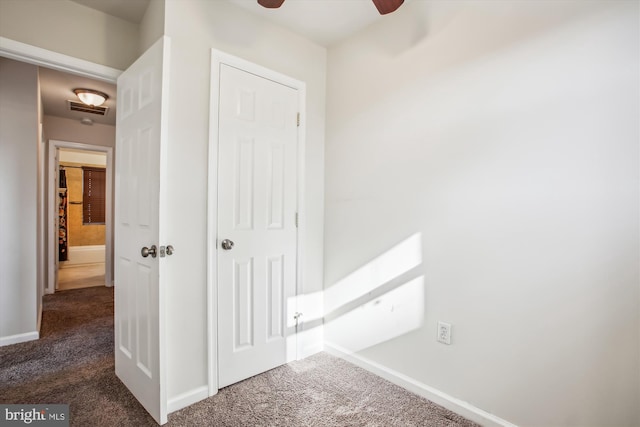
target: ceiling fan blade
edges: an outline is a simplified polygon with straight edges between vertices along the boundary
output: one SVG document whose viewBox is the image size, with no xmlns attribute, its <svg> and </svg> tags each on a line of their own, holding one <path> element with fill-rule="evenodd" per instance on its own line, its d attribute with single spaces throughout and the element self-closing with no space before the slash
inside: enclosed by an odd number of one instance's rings
<svg viewBox="0 0 640 427">
<path fill-rule="evenodd" d="M 283 4 L 284 0 L 258 0 L 258 3 L 262 6 L 266 8 L 278 8 Z"/>
<path fill-rule="evenodd" d="M 403 4 L 404 0 L 372 0 L 381 15 L 384 15 L 393 12 L 399 8 Z"/>
</svg>

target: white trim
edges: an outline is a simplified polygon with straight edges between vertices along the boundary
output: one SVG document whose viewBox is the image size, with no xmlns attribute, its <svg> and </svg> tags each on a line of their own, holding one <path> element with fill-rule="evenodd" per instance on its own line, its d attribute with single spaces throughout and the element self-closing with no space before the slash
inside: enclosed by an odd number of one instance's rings
<svg viewBox="0 0 640 427">
<path fill-rule="evenodd" d="M 169 114 L 170 104 L 169 100 L 171 83 L 170 75 L 171 63 L 171 40 L 169 36 L 163 35 L 154 45 L 162 42 L 162 73 L 160 132 L 159 178 L 160 184 L 158 198 L 159 217 L 158 230 L 158 242 L 166 242 L 166 228 L 162 213 L 167 211 L 167 207 L 170 202 L 167 196 L 167 187 L 166 183 L 169 179 L 167 173 L 169 130 Z M 158 348 L 160 399 L 160 418 L 161 424 L 166 424 L 169 411 L 168 385 L 167 381 L 168 373 L 167 348 L 168 344 L 167 335 L 167 302 L 166 295 L 169 284 L 161 278 L 166 276 L 167 265 L 163 262 L 159 262 L 158 272 L 159 276 L 157 284 L 159 288 L 158 299 Z M 206 389 L 204 395 L 191 402 L 192 403 L 207 397 Z"/>
<path fill-rule="evenodd" d="M 39 332 L 37 331 L 30 332 L 3 337 L 0 337 L 0 347 L 15 344 L 39 339 Z"/>
<path fill-rule="evenodd" d="M 46 257 L 47 253 L 47 219 L 46 215 L 47 209 L 47 195 L 46 166 L 47 162 L 45 141 L 43 135 L 43 122 L 42 103 L 40 98 L 38 101 L 38 112 L 39 120 L 37 142 L 38 140 L 37 171 L 37 216 L 38 218 L 37 225 L 37 313 L 38 317 L 37 322 L 37 331 L 41 331 L 41 321 L 43 305 L 43 297 L 45 293 L 46 283 L 47 261 Z M 41 90 L 41 85 L 38 77 L 38 94 Z"/>
<path fill-rule="evenodd" d="M 116 83 L 117 78 L 123 71 L 116 69 L 48 50 L 35 46 L 27 44 L 3 37 L 0 37 L 0 56 L 19 61 L 49 68 L 111 83 Z"/>
<path fill-rule="evenodd" d="M 38 303 L 38 311 L 37 326 L 37 330 L 38 334 L 41 329 L 42 319 L 43 310 L 42 295 L 40 296 Z"/>
<path fill-rule="evenodd" d="M 217 306 L 218 302 L 217 293 L 217 215 L 218 195 L 217 190 L 218 152 L 218 115 L 220 71 L 221 64 L 225 64 L 233 67 L 268 79 L 297 90 L 298 94 L 298 110 L 302 120 L 297 130 L 298 135 L 297 200 L 297 208 L 299 219 L 297 238 L 297 273 L 296 293 L 300 294 L 302 285 L 303 269 L 302 263 L 304 252 L 304 237 L 306 233 L 304 202 L 306 126 L 306 83 L 243 59 L 212 48 L 211 67 L 209 134 L 207 239 L 207 286 L 208 302 L 207 306 L 208 344 L 208 374 L 209 396 L 216 394 L 218 389 L 217 336 Z M 296 351 L 297 357 L 300 357 L 300 339 Z"/>
<path fill-rule="evenodd" d="M 299 115 L 298 135 L 297 196 L 297 201 L 298 225 L 297 234 L 296 291 L 296 295 L 304 295 L 304 290 L 303 285 L 304 257 L 305 253 L 306 223 L 305 195 L 306 173 L 306 88 L 306 84 L 302 83 L 298 90 L 298 107 Z M 303 338 L 306 334 L 298 334 L 296 342 L 296 356 L 298 360 L 302 359 L 310 355 L 305 351 Z M 301 311 L 296 305 L 295 312 Z"/>
<path fill-rule="evenodd" d="M 393 383 L 452 411 L 468 419 L 484 426 L 517 427 L 516 425 L 474 406 L 469 403 L 456 398 L 396 371 L 388 368 L 332 343 L 324 342 L 325 351 L 333 355 L 348 361 Z"/>
<path fill-rule="evenodd" d="M 113 220 L 112 216 L 113 196 L 113 151 L 112 147 L 65 141 L 48 140 L 48 164 L 47 189 L 48 221 L 47 233 L 49 237 L 48 242 L 47 261 L 48 278 L 45 293 L 50 294 L 55 292 L 57 274 L 56 269 L 57 252 L 56 247 L 57 239 L 51 238 L 57 227 L 56 206 L 56 191 L 55 184 L 57 180 L 58 162 L 55 155 L 58 148 L 70 148 L 105 153 L 107 157 L 106 171 L 105 242 L 105 286 L 113 286 Z"/>
<path fill-rule="evenodd" d="M 198 402 L 209 397 L 209 386 L 202 386 L 192 390 L 182 393 L 168 400 L 167 405 L 167 414 L 172 413 L 179 410 Z"/>
<path fill-rule="evenodd" d="M 208 396 L 214 396 L 218 392 L 217 353 L 217 306 L 218 302 L 217 293 L 217 194 L 218 137 L 217 128 L 219 109 L 219 82 L 220 78 L 219 69 L 221 60 L 216 56 L 216 51 L 212 49 L 211 68 L 210 98 L 209 136 L 208 155 L 208 188 L 207 211 L 207 297 L 208 355 L 207 359 L 208 381 Z"/>
</svg>

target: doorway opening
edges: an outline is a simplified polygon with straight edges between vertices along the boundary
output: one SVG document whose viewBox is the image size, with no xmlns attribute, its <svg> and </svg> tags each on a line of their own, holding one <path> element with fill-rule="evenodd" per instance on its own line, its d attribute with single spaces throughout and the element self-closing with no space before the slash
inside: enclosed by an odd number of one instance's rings
<svg viewBox="0 0 640 427">
<path fill-rule="evenodd" d="M 48 256 L 50 273 L 46 289 L 47 294 L 55 291 L 97 286 L 113 286 L 113 274 L 112 187 L 112 148 L 64 141 L 49 140 L 49 178 L 48 187 L 49 223 Z"/>
<path fill-rule="evenodd" d="M 105 214 L 107 153 L 67 148 L 57 148 L 58 170 L 57 201 L 56 199 L 58 226 L 54 233 L 58 238 L 56 291 L 99 286 L 106 286 L 106 225 Z"/>
</svg>

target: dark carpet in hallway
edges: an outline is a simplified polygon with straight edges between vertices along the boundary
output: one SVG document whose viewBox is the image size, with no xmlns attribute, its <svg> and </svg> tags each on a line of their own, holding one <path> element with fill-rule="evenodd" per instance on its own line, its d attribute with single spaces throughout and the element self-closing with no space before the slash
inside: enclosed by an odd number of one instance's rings
<svg viewBox="0 0 640 427">
<path fill-rule="evenodd" d="M 65 403 L 70 405 L 72 426 L 150 426 L 157 425 L 115 375 L 113 352 L 113 288 L 98 287 L 65 291 L 45 296 L 40 340 L 0 347 L 0 403 Z M 417 396 L 347 362 L 324 353 L 283 366 L 223 389 L 217 395 L 169 415 L 169 426 L 451 426 L 471 426 L 475 424 L 443 408 Z"/>
</svg>

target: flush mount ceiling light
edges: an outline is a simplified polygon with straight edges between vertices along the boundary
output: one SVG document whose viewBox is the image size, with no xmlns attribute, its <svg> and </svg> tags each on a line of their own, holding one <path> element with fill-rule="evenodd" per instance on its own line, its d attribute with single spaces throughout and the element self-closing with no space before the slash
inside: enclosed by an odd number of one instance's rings
<svg viewBox="0 0 640 427">
<path fill-rule="evenodd" d="M 96 90 L 86 89 L 74 89 L 74 93 L 75 93 L 82 103 L 93 107 L 102 105 L 109 97 L 108 95 L 102 92 Z"/>
<path fill-rule="evenodd" d="M 395 11 L 402 5 L 404 0 L 372 0 L 381 15 L 384 15 Z M 266 8 L 279 8 L 284 2 L 284 0 L 258 0 L 258 3 L 262 6 Z"/>
</svg>

